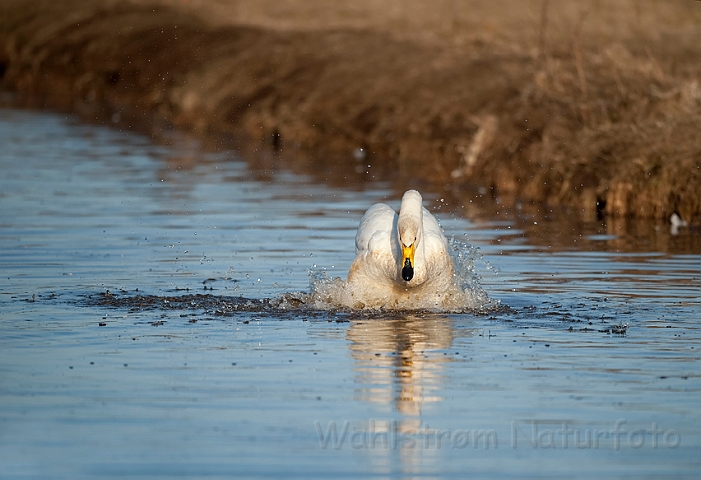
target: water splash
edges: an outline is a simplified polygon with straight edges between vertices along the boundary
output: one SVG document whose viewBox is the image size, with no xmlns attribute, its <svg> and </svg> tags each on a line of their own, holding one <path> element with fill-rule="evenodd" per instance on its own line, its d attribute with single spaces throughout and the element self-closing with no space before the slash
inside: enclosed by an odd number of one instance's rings
<svg viewBox="0 0 701 480">
<path fill-rule="evenodd" d="M 241 296 L 223 296 L 208 294 L 192 294 L 159 296 L 143 294 L 130 294 L 124 290 L 117 293 L 105 292 L 86 296 L 85 303 L 122 308 L 128 308 L 134 311 L 156 310 L 201 310 L 205 315 L 226 316 L 238 313 L 250 313 L 278 315 L 285 314 L 297 315 L 301 312 L 308 314 L 331 312 L 352 314 L 359 313 L 384 314 L 410 311 L 415 312 L 440 313 L 484 312 L 498 310 L 501 306 L 499 301 L 491 299 L 481 285 L 481 278 L 477 266 L 482 262 L 488 271 L 492 267 L 483 259 L 479 249 L 462 240 L 451 238 L 448 243 L 454 270 L 452 285 L 408 290 L 403 289 L 379 304 L 367 305 L 358 300 L 365 293 L 353 290 L 359 286 L 350 285 L 342 278 L 329 276 L 325 268 L 315 268 L 310 271 L 310 292 L 287 292 L 271 298 L 254 299 Z M 374 286 L 360 286 L 369 292 Z"/>
<path fill-rule="evenodd" d="M 302 301 L 308 307 L 320 310 L 342 309 L 359 310 L 422 310 L 434 312 L 457 312 L 489 310 L 498 307 L 499 302 L 491 299 L 479 283 L 481 278 L 475 265 L 483 258 L 478 248 L 456 238 L 449 239 L 450 253 L 454 268 L 454 273 L 451 285 L 438 287 L 411 289 L 399 289 L 390 296 L 379 298 L 375 297 L 369 306 L 362 301 L 374 287 L 351 285 L 340 278 L 328 276 L 326 269 L 310 270 L 310 291 Z M 364 287 L 367 291 L 357 290 Z"/>
</svg>

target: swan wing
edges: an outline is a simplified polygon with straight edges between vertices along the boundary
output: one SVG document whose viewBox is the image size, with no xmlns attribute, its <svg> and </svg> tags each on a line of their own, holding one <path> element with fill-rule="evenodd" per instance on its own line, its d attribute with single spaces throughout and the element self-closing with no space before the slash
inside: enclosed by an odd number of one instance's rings
<svg viewBox="0 0 701 480">
<path fill-rule="evenodd" d="M 381 242 L 371 241 L 375 236 L 377 241 L 381 237 L 386 237 L 387 241 L 386 249 L 391 252 L 391 238 L 396 235 L 396 227 L 397 215 L 395 211 L 385 204 L 378 203 L 369 208 L 361 219 L 355 238 L 356 254 L 373 249 L 384 248 Z"/>
<path fill-rule="evenodd" d="M 448 249 L 448 242 L 437 220 L 429 211 L 423 208 L 423 230 L 424 252 L 426 259 L 426 263 L 429 270 L 429 276 L 448 275 L 452 277 L 453 272 L 452 263 Z"/>
<path fill-rule="evenodd" d="M 391 208 L 383 204 L 375 204 L 367 211 L 361 220 L 356 236 L 356 257 L 352 264 L 349 272 L 348 281 L 352 283 L 360 283 L 371 286 L 371 288 L 384 288 L 396 281 L 399 253 L 394 245 L 397 243 L 396 224 L 398 216 Z"/>
</svg>

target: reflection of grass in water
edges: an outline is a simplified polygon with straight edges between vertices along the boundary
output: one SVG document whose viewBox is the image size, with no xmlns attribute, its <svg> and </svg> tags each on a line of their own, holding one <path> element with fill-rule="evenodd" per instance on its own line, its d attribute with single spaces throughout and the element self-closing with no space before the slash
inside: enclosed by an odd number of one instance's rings
<svg viewBox="0 0 701 480">
<path fill-rule="evenodd" d="M 360 130 L 355 133 L 374 152 L 373 165 L 394 156 L 401 167 L 411 171 L 431 162 L 439 166 L 423 173 L 446 181 L 445 174 L 476 160 L 464 175 L 474 182 L 495 187 L 498 194 L 579 207 L 589 218 L 600 213 L 665 218 L 675 209 L 683 209 L 683 219 L 699 215 L 699 183 L 695 176 L 699 164 L 694 159 L 700 146 L 697 132 L 701 124 L 697 26 L 701 16 L 701 4 L 684 0 L 599 2 L 572 0 L 477 1 L 357 0 L 350 5 L 319 0 L 265 0 L 258 2 L 211 0 L 196 8 L 216 24 L 245 24 L 286 31 L 340 29 L 362 29 L 429 46 L 434 54 L 427 67 L 434 79 L 420 79 L 421 95 L 402 98 L 402 84 L 412 82 L 403 75 L 405 67 L 413 71 L 425 61 L 416 51 L 400 53 L 403 62 L 385 62 L 389 66 L 393 93 L 384 89 L 386 71 L 373 69 L 371 96 L 353 89 L 335 88 L 337 98 L 353 97 L 357 115 L 341 119 L 345 128 Z M 426 136 L 440 144 L 440 153 L 422 145 Z M 451 77 L 459 78 L 458 87 L 469 94 L 465 96 L 453 89 Z M 468 59 L 479 59 L 462 71 L 457 65 L 469 63 Z M 505 90 L 483 88 L 501 82 Z M 457 51 L 455 58 L 444 49 Z M 334 111 L 332 101 L 324 107 Z M 354 62 L 362 73 L 362 62 Z M 380 141 L 391 136 L 393 142 Z"/>
<path fill-rule="evenodd" d="M 87 115 L 157 130 L 165 124 L 199 132 L 244 133 L 252 140 L 267 140 L 270 148 L 250 147 L 252 163 L 270 168 L 282 163 L 346 185 L 372 178 L 390 178 L 405 184 L 420 178 L 438 186 L 463 181 L 487 188 L 505 202 L 519 198 L 575 207 L 591 218 L 602 214 L 665 218 L 674 210 L 692 224 L 701 213 L 697 152 L 701 149 L 698 21 L 701 16 L 700 2 L 681 1 L 597 2 L 561 1 L 487 2 L 360 0 L 351 6 L 319 1 L 193 2 L 197 16 L 182 2 L 162 0 L 168 7 L 155 7 L 149 2 L 64 1 L 59 4 L 13 1 L 7 2 L 0 24 L 0 63 L 4 68 L 3 85 L 33 95 L 38 103 L 78 108 Z M 451 179 L 454 171 L 461 170 L 461 181 Z M 360 148 L 369 155 L 360 157 L 352 157 Z"/>
</svg>

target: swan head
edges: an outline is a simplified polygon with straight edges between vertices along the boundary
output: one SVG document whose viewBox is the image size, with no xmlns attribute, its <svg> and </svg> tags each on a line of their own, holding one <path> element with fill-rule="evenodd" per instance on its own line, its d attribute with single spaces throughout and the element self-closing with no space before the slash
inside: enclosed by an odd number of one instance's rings
<svg viewBox="0 0 701 480">
<path fill-rule="evenodd" d="M 401 262 L 401 271 L 402 279 L 407 282 L 411 281 L 414 276 L 416 248 L 421 239 L 423 219 L 422 218 L 422 198 L 418 191 L 410 190 L 403 195 L 397 226 L 399 242 L 402 251 Z"/>
</svg>

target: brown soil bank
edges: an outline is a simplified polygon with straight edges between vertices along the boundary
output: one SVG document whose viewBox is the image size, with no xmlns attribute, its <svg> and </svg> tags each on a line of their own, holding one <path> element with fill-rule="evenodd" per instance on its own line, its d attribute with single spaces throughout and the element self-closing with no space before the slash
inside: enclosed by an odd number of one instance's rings
<svg viewBox="0 0 701 480">
<path fill-rule="evenodd" d="M 87 116 L 159 128 L 171 126 L 204 135 L 243 135 L 248 140 L 264 140 L 280 162 L 312 161 L 315 172 L 331 176 L 373 174 L 411 184 L 416 179 L 461 190 L 480 185 L 501 198 L 572 207 L 591 215 L 601 214 L 664 218 L 674 211 L 697 224 L 701 216 L 701 2 L 680 0 L 599 2 L 534 0 L 518 2 L 357 0 L 352 2 L 286 0 L 251 2 L 204 0 L 143 1 L 73 0 L 62 1 L 0 0 L 0 83 L 24 102 L 71 108 Z"/>
</svg>

